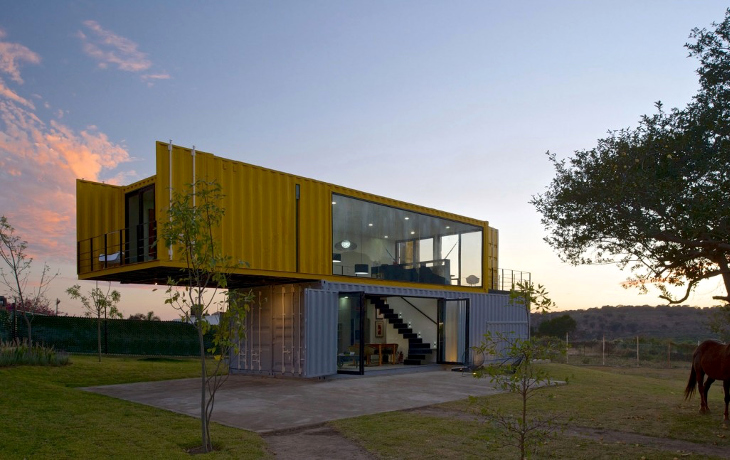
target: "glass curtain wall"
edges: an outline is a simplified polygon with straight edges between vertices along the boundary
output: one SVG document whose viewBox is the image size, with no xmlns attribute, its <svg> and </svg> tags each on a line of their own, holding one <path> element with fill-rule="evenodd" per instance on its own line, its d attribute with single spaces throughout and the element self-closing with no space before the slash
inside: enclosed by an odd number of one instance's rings
<svg viewBox="0 0 730 460">
<path fill-rule="evenodd" d="M 332 198 L 333 257 L 332 274 L 338 275 L 375 278 L 389 280 L 443 285 L 482 286 L 483 281 L 482 266 L 482 250 L 483 232 L 481 227 L 383 205 L 333 193 Z"/>
</svg>

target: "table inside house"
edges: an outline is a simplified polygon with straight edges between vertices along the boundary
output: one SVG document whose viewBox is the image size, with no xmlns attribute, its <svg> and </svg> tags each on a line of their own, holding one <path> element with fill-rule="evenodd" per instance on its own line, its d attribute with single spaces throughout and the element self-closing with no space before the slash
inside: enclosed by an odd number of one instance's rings
<svg viewBox="0 0 730 460">
<path fill-rule="evenodd" d="M 379 360 L 378 365 L 382 365 L 383 361 L 383 353 L 384 349 L 390 348 L 392 353 L 393 359 L 393 363 L 395 363 L 398 344 L 392 343 L 369 343 L 365 345 L 371 347 L 378 350 L 378 354 Z"/>
</svg>

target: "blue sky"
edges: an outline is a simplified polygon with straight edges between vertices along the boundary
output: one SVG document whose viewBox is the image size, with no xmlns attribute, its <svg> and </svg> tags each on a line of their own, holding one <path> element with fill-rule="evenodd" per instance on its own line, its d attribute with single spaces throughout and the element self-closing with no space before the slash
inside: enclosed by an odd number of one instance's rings
<svg viewBox="0 0 730 460">
<path fill-rule="evenodd" d="M 629 275 L 613 267 L 573 267 L 562 264 L 542 239 L 544 233 L 529 199 L 548 184 L 553 174 L 544 152 L 549 150 L 564 158 L 576 150 L 590 148 L 610 129 L 630 127 L 660 99 L 668 107 L 685 105 L 697 90 L 696 62 L 683 47 L 691 29 L 723 20 L 726 4 L 718 1 L 559 1 L 491 2 L 487 1 L 307 2 L 0 1 L 0 181 L 4 186 L 0 209 L 30 243 L 38 265 L 44 260 L 61 271 L 48 296 L 61 298 L 63 312 L 81 312 L 62 292 L 75 281 L 75 177 L 126 184 L 154 174 L 154 141 L 165 140 L 231 158 L 489 221 L 500 233 L 501 267 L 530 271 L 534 280 L 545 284 L 562 309 L 587 308 L 605 305 L 661 303 L 655 291 L 644 297 L 619 285 Z M 127 314 L 152 310 L 170 319 L 159 295 L 150 295 L 147 289 L 124 287 L 122 309 Z M 708 306 L 720 283 L 705 282 L 688 304 Z"/>
</svg>

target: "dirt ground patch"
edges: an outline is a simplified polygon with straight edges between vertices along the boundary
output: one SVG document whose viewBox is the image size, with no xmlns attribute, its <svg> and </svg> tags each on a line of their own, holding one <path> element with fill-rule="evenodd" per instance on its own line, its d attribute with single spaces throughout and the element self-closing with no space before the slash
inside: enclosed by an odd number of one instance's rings
<svg viewBox="0 0 730 460">
<path fill-rule="evenodd" d="M 370 460 L 378 458 L 355 443 L 347 439 L 334 429 L 326 425 L 317 426 L 266 434 L 262 437 L 268 444 L 268 450 L 278 458 L 283 460 L 294 459 L 310 459 L 314 460 L 339 458 L 355 460 Z"/>
</svg>

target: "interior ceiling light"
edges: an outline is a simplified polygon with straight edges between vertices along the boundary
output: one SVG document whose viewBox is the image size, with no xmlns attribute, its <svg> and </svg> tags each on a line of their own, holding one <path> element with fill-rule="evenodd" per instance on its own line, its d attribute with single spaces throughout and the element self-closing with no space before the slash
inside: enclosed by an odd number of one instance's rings
<svg viewBox="0 0 730 460">
<path fill-rule="evenodd" d="M 332 201 L 332 205 L 338 204 L 336 202 L 336 201 Z"/>
<path fill-rule="evenodd" d="M 411 231 L 410 233 L 411 235 L 415 234 L 415 231 Z"/>
<path fill-rule="evenodd" d="M 369 223 L 368 226 L 371 227 L 374 225 L 371 223 Z"/>
<path fill-rule="evenodd" d="M 341 263 L 342 259 L 342 255 L 337 253 L 333 253 L 333 263 Z"/>
<path fill-rule="evenodd" d="M 409 220 L 410 218 L 409 217 L 405 217 L 405 220 Z"/>
<path fill-rule="evenodd" d="M 335 244 L 335 248 L 338 250 L 353 250 L 357 248 L 357 245 L 353 242 L 350 241 L 346 239 L 343 239 L 343 240 Z"/>
</svg>

